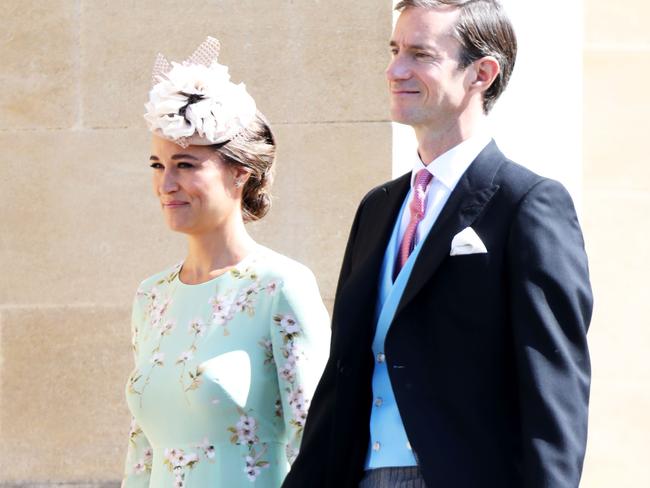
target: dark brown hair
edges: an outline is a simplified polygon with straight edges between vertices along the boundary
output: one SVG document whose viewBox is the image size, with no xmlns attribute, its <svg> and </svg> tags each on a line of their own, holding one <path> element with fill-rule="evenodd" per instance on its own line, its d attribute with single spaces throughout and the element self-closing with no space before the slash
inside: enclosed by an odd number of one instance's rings
<svg viewBox="0 0 650 488">
<path fill-rule="evenodd" d="M 244 221 L 249 222 L 261 219 L 269 210 L 271 206 L 271 198 L 269 192 L 273 179 L 273 166 L 275 159 L 276 147 L 275 140 L 268 122 L 262 113 L 258 111 L 254 120 L 232 139 L 224 143 L 213 146 L 216 151 L 220 154 L 226 163 L 241 166 L 250 174 L 242 190 L 242 210 Z"/>
<path fill-rule="evenodd" d="M 444 7 L 455 7 L 460 9 L 460 15 L 454 34 L 462 48 L 459 61 L 462 70 L 478 59 L 487 56 L 493 56 L 500 65 L 500 72 L 490 87 L 485 91 L 483 101 L 483 111 L 488 113 L 507 85 L 515 64 L 517 49 L 516 37 L 511 23 L 502 8 L 499 0 L 401 0 L 394 8 L 400 12 L 409 8 L 417 8 L 434 9 Z"/>
</svg>

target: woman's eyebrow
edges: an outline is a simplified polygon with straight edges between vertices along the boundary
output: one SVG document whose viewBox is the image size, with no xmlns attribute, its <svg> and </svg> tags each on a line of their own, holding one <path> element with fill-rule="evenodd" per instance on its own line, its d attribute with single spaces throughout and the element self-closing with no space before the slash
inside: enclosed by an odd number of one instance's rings
<svg viewBox="0 0 650 488">
<path fill-rule="evenodd" d="M 189 154 L 176 154 L 171 157 L 172 160 L 189 159 L 197 161 L 200 159 L 196 157 Z M 153 155 L 151 155 L 149 159 L 153 161 L 158 161 L 160 160 L 157 156 Z"/>
<path fill-rule="evenodd" d="M 196 157 L 189 154 L 176 154 L 171 157 L 172 160 L 187 159 L 191 159 L 197 161 L 199 161 L 199 158 Z"/>
</svg>

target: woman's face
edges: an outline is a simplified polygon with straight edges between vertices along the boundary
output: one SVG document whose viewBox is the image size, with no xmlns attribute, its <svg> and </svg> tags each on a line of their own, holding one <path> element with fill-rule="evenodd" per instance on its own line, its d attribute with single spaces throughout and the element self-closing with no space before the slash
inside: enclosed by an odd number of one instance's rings
<svg viewBox="0 0 650 488">
<path fill-rule="evenodd" d="M 241 218 L 241 189 L 235 186 L 236 179 L 240 177 L 244 181 L 245 175 L 243 171 L 225 163 L 219 154 L 210 147 L 204 146 L 191 146 L 183 148 L 172 142 L 153 135 L 150 161 L 153 172 L 153 189 L 160 202 L 168 226 L 172 230 L 189 234 L 201 234 L 220 228 L 231 219 Z"/>
</svg>

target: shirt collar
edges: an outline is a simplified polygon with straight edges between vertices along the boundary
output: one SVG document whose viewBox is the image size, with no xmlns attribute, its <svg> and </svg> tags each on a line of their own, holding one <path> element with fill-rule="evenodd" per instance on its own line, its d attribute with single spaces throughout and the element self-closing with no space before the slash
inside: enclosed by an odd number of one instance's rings
<svg viewBox="0 0 650 488">
<path fill-rule="evenodd" d="M 415 159 L 411 177 L 411 188 L 414 184 L 416 174 L 422 169 L 426 169 L 441 183 L 449 190 L 453 190 L 460 179 L 469 166 L 490 141 L 491 137 L 490 133 L 486 130 L 482 130 L 444 153 L 435 159 L 427 165 L 422 162 L 417 151 L 415 151 Z"/>
</svg>

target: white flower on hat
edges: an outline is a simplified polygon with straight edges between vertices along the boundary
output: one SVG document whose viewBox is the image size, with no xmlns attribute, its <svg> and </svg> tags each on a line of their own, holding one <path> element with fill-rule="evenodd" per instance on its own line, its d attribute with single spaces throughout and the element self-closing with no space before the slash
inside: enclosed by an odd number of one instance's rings
<svg viewBox="0 0 650 488">
<path fill-rule="evenodd" d="M 230 140 L 253 121 L 256 113 L 256 105 L 243 83 L 235 84 L 231 82 L 227 67 L 218 63 L 215 58 L 209 65 L 187 61 L 181 64 L 172 62 L 169 71 L 155 75 L 156 82 L 149 94 L 149 100 L 146 106 L 145 119 L 151 131 L 158 135 L 184 146 L 190 144 L 208 145 L 221 143 Z"/>
</svg>

